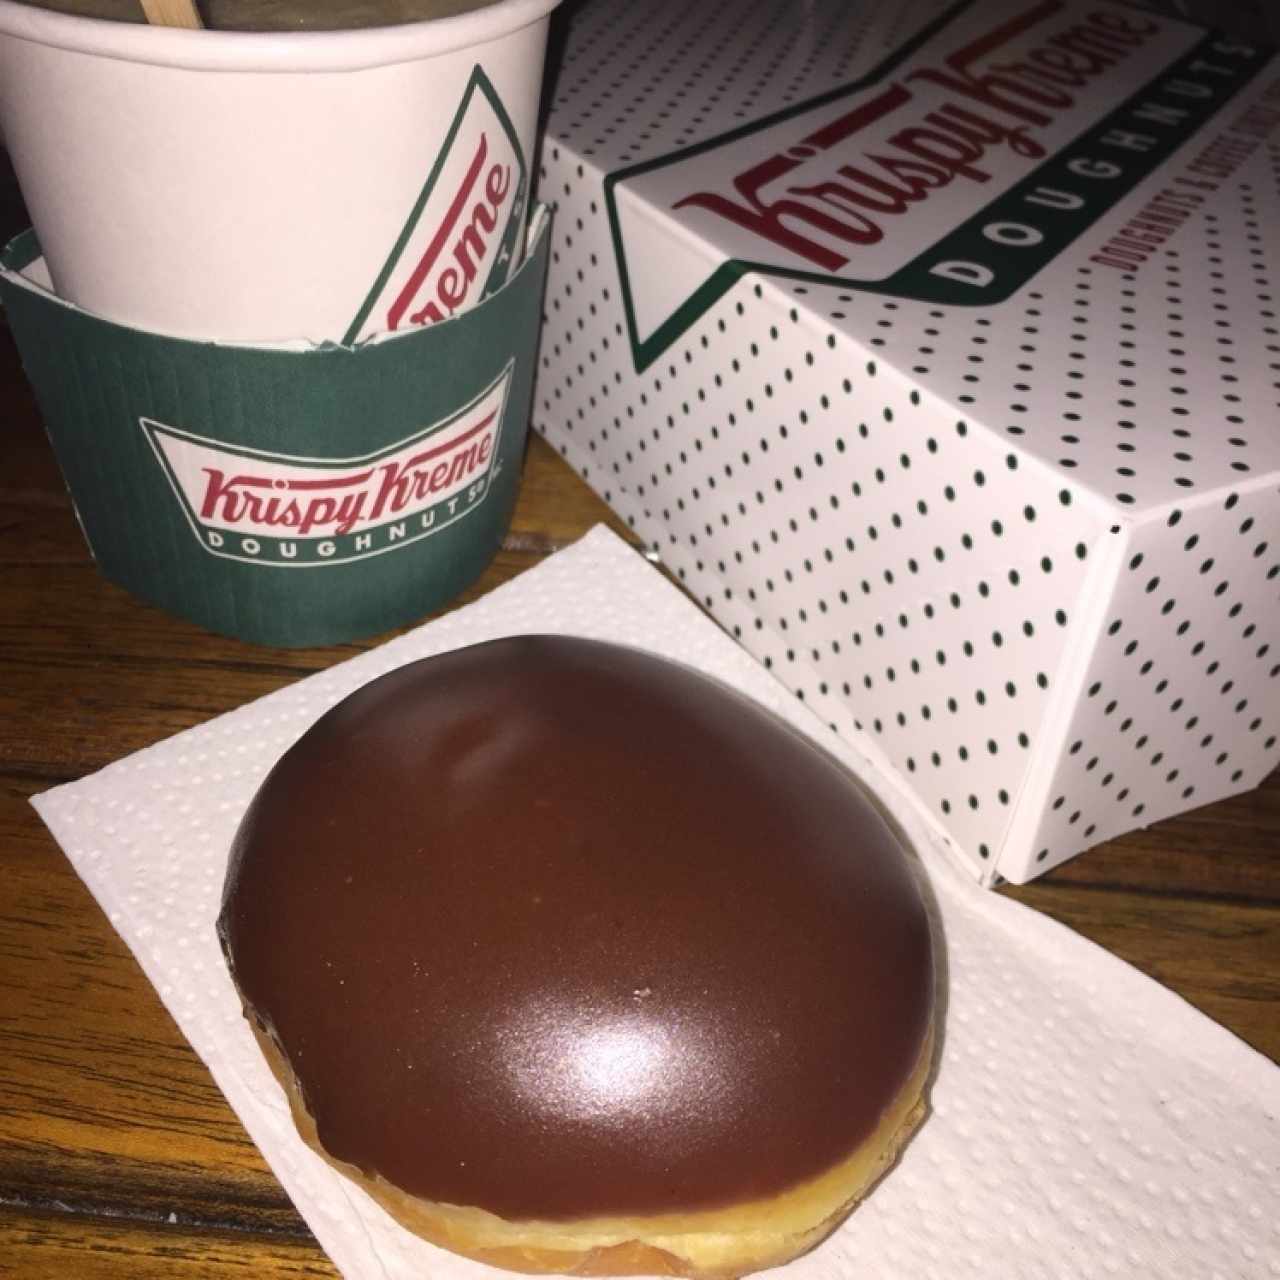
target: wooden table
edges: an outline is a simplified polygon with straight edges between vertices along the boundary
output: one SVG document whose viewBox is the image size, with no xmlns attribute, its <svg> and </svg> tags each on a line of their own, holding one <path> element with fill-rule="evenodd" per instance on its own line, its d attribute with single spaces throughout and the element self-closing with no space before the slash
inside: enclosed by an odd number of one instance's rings
<svg viewBox="0 0 1280 1280">
<path fill-rule="evenodd" d="M 0 1275 L 28 1277 L 273 1277 L 335 1274 L 135 963 L 28 804 L 28 797 L 325 667 L 365 646 L 282 653 L 218 638 L 143 606 L 100 578 L 86 552 L 6 330 L 0 332 L 0 904 Z M 1262 788 L 1101 846 L 1027 888 L 1002 890 L 1070 925 L 1178 992 L 1271 1057 L 1280 1061 L 1280 776 Z M 529 451 L 519 508 L 501 554 L 464 601 L 488 591 L 604 521 L 623 531 L 607 510 L 542 441 Z"/>
</svg>

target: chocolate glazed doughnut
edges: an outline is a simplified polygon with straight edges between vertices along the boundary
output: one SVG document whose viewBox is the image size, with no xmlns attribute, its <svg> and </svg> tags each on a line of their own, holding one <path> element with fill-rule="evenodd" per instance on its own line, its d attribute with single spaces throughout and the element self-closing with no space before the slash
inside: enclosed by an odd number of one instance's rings
<svg viewBox="0 0 1280 1280">
<path fill-rule="evenodd" d="M 858 786 L 830 757 L 752 702 L 691 670 L 624 647 L 565 637 L 530 636 L 494 641 L 409 664 L 366 685 L 320 718 L 282 758 L 259 790 L 235 837 L 218 929 L 237 987 L 305 1138 L 415 1232 L 458 1252 L 516 1270 L 730 1276 L 791 1258 L 825 1236 L 887 1166 L 921 1117 L 933 1035 L 933 956 L 928 918 L 905 851 Z"/>
</svg>

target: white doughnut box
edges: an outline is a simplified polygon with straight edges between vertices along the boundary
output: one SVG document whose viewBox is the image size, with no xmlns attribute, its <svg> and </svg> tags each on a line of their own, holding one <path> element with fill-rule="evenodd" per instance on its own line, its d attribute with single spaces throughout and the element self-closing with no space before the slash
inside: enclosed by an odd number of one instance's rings
<svg viewBox="0 0 1280 1280">
<path fill-rule="evenodd" d="M 1256 785 L 1280 759 L 1280 65 L 1265 47 L 1162 14 L 1099 0 L 993 0 L 989 3 L 695 0 L 645 5 L 593 0 L 574 11 L 553 89 L 539 191 L 558 211 L 532 423 L 620 514 L 713 617 L 843 736 L 870 739 L 976 879 L 1022 882 L 1112 836 Z"/>
</svg>

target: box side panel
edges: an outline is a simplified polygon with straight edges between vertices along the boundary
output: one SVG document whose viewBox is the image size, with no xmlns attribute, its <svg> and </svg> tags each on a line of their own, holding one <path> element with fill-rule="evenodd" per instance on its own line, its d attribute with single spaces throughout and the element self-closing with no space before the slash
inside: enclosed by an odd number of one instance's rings
<svg viewBox="0 0 1280 1280">
<path fill-rule="evenodd" d="M 562 234 L 552 270 L 535 425 L 643 537 L 703 605 L 798 696 L 812 702 L 841 734 L 865 734 L 910 784 L 978 875 L 996 864 L 1051 704 L 1093 548 L 1111 525 L 1110 511 L 1062 483 L 1054 473 L 915 388 L 911 381 L 803 310 L 773 283 L 745 278 L 641 376 L 632 368 L 617 289 L 599 264 L 610 262 L 609 230 L 599 199 L 600 176 L 561 146 L 548 147 L 544 191 L 560 194 Z"/>
<path fill-rule="evenodd" d="M 1001 864 L 1001 874 L 1020 882 L 1090 846 L 1135 827 L 1255 786 L 1280 760 L 1280 487 L 1272 481 L 1220 499 L 1180 508 L 1135 528 L 1081 696 L 1075 710 L 1038 828 L 1019 858 Z"/>
</svg>

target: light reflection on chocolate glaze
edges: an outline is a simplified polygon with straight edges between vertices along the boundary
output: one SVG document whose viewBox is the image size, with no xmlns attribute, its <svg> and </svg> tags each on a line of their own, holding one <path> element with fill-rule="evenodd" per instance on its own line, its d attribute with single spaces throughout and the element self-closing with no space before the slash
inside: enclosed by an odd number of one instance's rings
<svg viewBox="0 0 1280 1280">
<path fill-rule="evenodd" d="M 218 928 L 246 1005 L 266 1022 L 295 1072 L 326 1151 L 425 1199 L 478 1206 L 515 1220 L 710 1208 L 777 1193 L 836 1164 L 868 1136 L 919 1060 L 932 1013 L 933 962 L 927 914 L 901 847 L 855 783 L 825 754 L 753 703 L 690 670 L 626 648 L 570 638 L 525 636 L 474 646 L 408 665 L 367 685 L 321 718 L 279 762 L 245 816 L 234 846 Z"/>
</svg>

